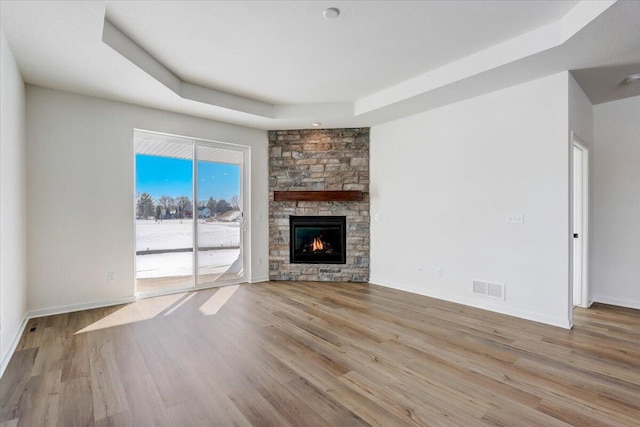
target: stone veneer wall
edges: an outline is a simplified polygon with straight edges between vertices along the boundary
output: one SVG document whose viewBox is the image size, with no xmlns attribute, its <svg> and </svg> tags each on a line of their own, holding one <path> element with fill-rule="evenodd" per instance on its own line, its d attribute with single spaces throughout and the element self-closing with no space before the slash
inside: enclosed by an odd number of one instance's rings
<svg viewBox="0 0 640 427">
<path fill-rule="evenodd" d="M 340 281 L 369 282 L 370 221 L 369 212 L 369 128 L 351 128 L 347 129 L 324 129 L 269 131 L 269 166 L 270 180 L 269 227 L 270 231 L 269 272 L 271 280 Z M 289 215 L 326 216 L 346 216 L 347 228 L 347 264 L 289 264 Z M 357 202 L 274 202 L 274 191 L 285 191 L 289 190 L 360 190 L 367 193 L 363 201 Z"/>
</svg>

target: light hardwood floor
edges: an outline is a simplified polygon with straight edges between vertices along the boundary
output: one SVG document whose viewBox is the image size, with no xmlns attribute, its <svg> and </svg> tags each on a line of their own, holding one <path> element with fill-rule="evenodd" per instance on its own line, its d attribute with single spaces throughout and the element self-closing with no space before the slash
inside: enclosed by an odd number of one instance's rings
<svg viewBox="0 0 640 427">
<path fill-rule="evenodd" d="M 235 286 L 141 300 L 131 304 L 31 320 L 0 384 L 0 426 L 220 426 L 243 425 L 266 426 L 401 426 L 408 425 L 453 426 L 501 425 L 506 426 L 637 426 L 640 419 L 640 312 L 598 304 L 588 310 L 576 309 L 574 330 L 569 331 L 372 285 L 347 283 L 272 282 Z"/>
</svg>

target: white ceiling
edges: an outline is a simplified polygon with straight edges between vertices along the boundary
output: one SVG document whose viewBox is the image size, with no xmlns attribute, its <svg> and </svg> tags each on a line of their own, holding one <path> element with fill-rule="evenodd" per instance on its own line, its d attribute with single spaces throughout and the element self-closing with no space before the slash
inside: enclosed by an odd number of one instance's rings
<svg viewBox="0 0 640 427">
<path fill-rule="evenodd" d="M 0 2 L 1 24 L 26 82 L 34 84 L 265 129 L 306 128 L 318 120 L 328 127 L 371 125 L 564 70 L 590 69 L 575 76 L 593 101 L 637 95 L 639 85 L 620 88 L 614 81 L 622 70 L 636 69 L 640 61 L 640 1 L 475 1 L 164 1 Z M 120 35 L 119 45 L 108 43 L 106 17 Z M 321 12 L 329 6 L 338 7 L 342 14 L 335 20 L 324 19 Z M 158 76 L 168 75 L 174 86 Z"/>
<path fill-rule="evenodd" d="M 405 2 L 401 1 L 331 2 L 206 2 L 192 3 L 187 7 L 181 2 L 158 2 L 151 7 L 139 2 L 108 3 L 107 18 L 148 52 L 184 80 L 205 86 L 274 103 L 298 104 L 348 102 L 441 66 L 558 19 L 574 6 L 578 1 L 539 2 L 469 1 L 464 2 L 432 1 Z M 327 7 L 338 5 L 341 13 L 338 19 L 330 20 L 324 18 L 322 13 Z"/>
</svg>

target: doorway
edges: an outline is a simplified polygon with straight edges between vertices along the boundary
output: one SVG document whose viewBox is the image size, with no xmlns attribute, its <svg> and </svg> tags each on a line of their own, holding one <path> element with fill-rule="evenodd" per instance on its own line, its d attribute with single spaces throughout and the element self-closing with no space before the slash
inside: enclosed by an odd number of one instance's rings
<svg viewBox="0 0 640 427">
<path fill-rule="evenodd" d="M 144 297 L 201 288 L 245 282 L 247 260 L 244 248 L 246 225 L 244 212 L 246 187 L 244 162 L 249 147 L 136 130 L 134 134 L 135 176 L 136 296 Z"/>
<path fill-rule="evenodd" d="M 589 306 L 588 278 L 588 185 L 589 153 L 588 149 L 582 140 L 572 131 L 573 185 L 573 197 L 572 201 L 573 221 L 573 306 L 577 306 L 585 308 Z"/>
</svg>

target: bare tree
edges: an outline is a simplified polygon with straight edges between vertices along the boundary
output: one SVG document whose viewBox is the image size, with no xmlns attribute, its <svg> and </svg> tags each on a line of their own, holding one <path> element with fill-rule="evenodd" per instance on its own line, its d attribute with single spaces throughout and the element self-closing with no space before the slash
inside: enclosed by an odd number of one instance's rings
<svg viewBox="0 0 640 427">
<path fill-rule="evenodd" d="M 239 210 L 239 196 L 236 194 L 231 197 L 231 207 L 235 210 Z"/>
<path fill-rule="evenodd" d="M 175 202 L 173 198 L 169 196 L 165 195 L 163 195 L 158 199 L 158 203 L 166 210 L 164 211 L 168 211 L 170 208 L 175 206 Z"/>
<path fill-rule="evenodd" d="M 175 199 L 175 203 L 177 208 L 178 208 L 178 215 L 181 219 L 182 218 L 184 217 L 185 211 L 193 211 L 191 200 L 186 196 L 180 196 Z"/>
<path fill-rule="evenodd" d="M 224 213 L 232 209 L 231 205 L 225 200 L 221 199 L 217 202 L 216 207 L 216 212 L 219 213 Z"/>
</svg>

